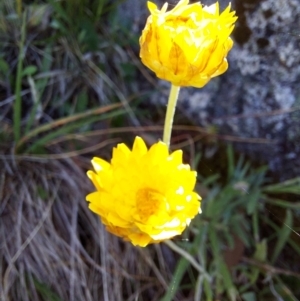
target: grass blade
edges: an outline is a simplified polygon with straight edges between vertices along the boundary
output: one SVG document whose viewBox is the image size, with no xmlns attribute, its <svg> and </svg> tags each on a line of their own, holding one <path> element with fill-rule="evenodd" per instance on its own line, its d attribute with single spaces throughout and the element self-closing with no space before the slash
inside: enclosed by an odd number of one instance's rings
<svg viewBox="0 0 300 301">
<path fill-rule="evenodd" d="M 21 124 L 21 97 L 22 75 L 23 67 L 24 51 L 24 47 L 26 32 L 26 15 L 24 12 L 23 15 L 21 29 L 21 38 L 19 47 L 19 51 L 17 69 L 16 81 L 15 92 L 15 100 L 13 108 L 13 124 L 15 143 L 19 143 L 18 142 L 20 138 Z"/>
<path fill-rule="evenodd" d="M 86 118 L 80 121 L 81 122 L 78 121 L 75 123 L 68 124 L 61 128 L 53 132 L 51 132 L 38 140 L 29 147 L 27 148 L 25 152 L 28 153 L 33 151 L 39 147 L 39 146 L 43 146 L 50 141 L 60 135 L 63 135 L 77 128 L 79 128 L 83 126 L 83 125 L 90 124 L 97 121 L 105 119 L 110 118 L 126 113 L 123 109 L 119 111 L 115 111 L 105 114 L 97 116 L 94 116 L 87 119 Z"/>
<path fill-rule="evenodd" d="M 43 132 L 51 130 L 56 127 L 72 122 L 85 118 L 96 115 L 102 114 L 109 111 L 113 110 L 122 106 L 122 104 L 118 103 L 117 104 L 113 104 L 94 109 L 89 110 L 85 112 L 59 119 L 52 122 L 38 127 L 34 129 L 27 134 L 22 137 L 19 142 L 16 146 L 16 151 L 26 142 L 31 138 Z"/>
<path fill-rule="evenodd" d="M 290 193 L 298 195 L 300 195 L 300 177 L 297 177 L 277 184 L 269 185 L 264 187 L 264 192 L 275 193 Z"/>
<path fill-rule="evenodd" d="M 33 81 L 37 95 L 37 99 L 36 99 L 33 107 L 31 110 L 30 115 L 28 121 L 26 125 L 25 132 L 27 134 L 32 126 L 37 110 L 40 104 L 40 99 L 46 87 L 48 82 L 48 78 L 44 78 L 36 81 L 35 82 Z M 51 46 L 47 46 L 44 52 L 44 59 L 43 57 L 41 72 L 46 72 L 51 69 L 50 68 L 52 63 L 51 54 L 52 48 Z"/>
<path fill-rule="evenodd" d="M 289 202 L 285 200 L 277 199 L 272 198 L 264 197 L 265 201 L 270 204 L 285 208 L 294 209 L 300 209 L 300 202 Z"/>
<path fill-rule="evenodd" d="M 58 297 L 47 285 L 36 280 L 34 280 L 34 284 L 37 290 L 45 300 L 54 301 L 61 301 L 63 300 Z"/>
<path fill-rule="evenodd" d="M 163 297 L 160 301 L 170 301 L 174 300 L 174 297 L 179 288 L 180 283 L 189 265 L 189 263 L 185 258 L 181 258 L 178 264 L 177 265 L 173 278 L 169 287 L 167 291 Z"/>
<path fill-rule="evenodd" d="M 234 166 L 234 157 L 232 145 L 230 145 L 232 144 L 228 145 L 227 150 L 228 168 L 227 174 L 228 180 L 229 182 L 230 180 L 233 176 L 235 167 Z"/>
<path fill-rule="evenodd" d="M 278 233 L 278 239 L 270 262 L 274 263 L 279 255 L 283 248 L 286 244 L 292 230 L 293 222 L 293 218 L 291 210 L 287 210 L 286 212 L 286 216 L 284 221 L 282 227 Z"/>
</svg>

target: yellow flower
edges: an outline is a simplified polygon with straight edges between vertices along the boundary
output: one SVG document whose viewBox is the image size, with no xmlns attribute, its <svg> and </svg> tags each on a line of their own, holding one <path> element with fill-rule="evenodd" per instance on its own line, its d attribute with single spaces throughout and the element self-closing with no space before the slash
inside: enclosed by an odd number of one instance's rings
<svg viewBox="0 0 300 301">
<path fill-rule="evenodd" d="M 88 195 L 86 199 L 90 202 L 89 208 L 101 217 L 102 222 L 108 231 L 136 245 L 145 246 L 150 243 L 156 243 L 182 233 L 193 217 L 200 212 L 200 196 L 193 191 L 196 181 L 196 172 L 190 170 L 190 166 L 182 163 L 182 150 L 177 150 L 170 154 L 165 143 L 161 142 L 156 143 L 148 150 L 142 138 L 136 137 L 131 151 L 125 144 L 119 144 L 113 150 L 113 155 L 110 163 L 100 158 L 93 158 L 92 163 L 95 171 L 88 171 L 87 175 L 96 187 L 96 191 Z"/>
<path fill-rule="evenodd" d="M 151 13 L 148 19 L 144 30 L 140 39 L 140 56 L 143 63 L 150 69 L 156 73 L 157 77 L 169 81 L 176 86 L 186 86 L 203 87 L 210 79 L 223 73 L 227 70 L 228 66 L 226 58 L 227 54 L 232 47 L 233 41 L 229 36 L 234 28 L 234 24 L 237 18 L 234 11 L 230 12 L 230 5 L 219 15 L 219 3 L 203 7 L 200 2 L 189 4 L 189 0 L 181 0 L 173 9 L 167 12 L 167 4 L 166 2 L 160 11 L 154 3 L 148 1 L 148 7 Z"/>
</svg>

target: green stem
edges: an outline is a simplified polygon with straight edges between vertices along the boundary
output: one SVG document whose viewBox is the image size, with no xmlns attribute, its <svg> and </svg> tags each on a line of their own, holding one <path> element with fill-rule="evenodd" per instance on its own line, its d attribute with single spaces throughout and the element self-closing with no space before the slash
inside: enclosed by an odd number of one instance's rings
<svg viewBox="0 0 300 301">
<path fill-rule="evenodd" d="M 190 262 L 191 265 L 201 274 L 210 282 L 211 281 L 211 277 L 199 263 L 195 260 L 193 256 L 183 249 L 179 247 L 173 242 L 170 240 L 163 241 L 167 246 Z"/>
<path fill-rule="evenodd" d="M 175 86 L 172 84 L 169 97 L 167 106 L 167 110 L 165 119 L 164 128 L 163 138 L 163 142 L 167 144 L 168 148 L 170 146 L 170 142 L 174 115 L 177 101 L 180 89 L 180 87 L 176 86 Z"/>
<path fill-rule="evenodd" d="M 23 15 L 21 29 L 21 38 L 19 46 L 19 51 L 17 69 L 16 79 L 15 90 L 15 98 L 13 110 L 13 125 L 15 142 L 17 143 L 18 142 L 20 138 L 21 122 L 21 94 L 22 76 L 23 66 L 24 52 L 23 54 L 24 49 L 25 37 L 26 21 L 26 17 L 25 12 Z"/>
<path fill-rule="evenodd" d="M 16 8 L 18 16 L 21 17 L 22 11 L 22 0 L 17 0 L 17 10 Z"/>
</svg>

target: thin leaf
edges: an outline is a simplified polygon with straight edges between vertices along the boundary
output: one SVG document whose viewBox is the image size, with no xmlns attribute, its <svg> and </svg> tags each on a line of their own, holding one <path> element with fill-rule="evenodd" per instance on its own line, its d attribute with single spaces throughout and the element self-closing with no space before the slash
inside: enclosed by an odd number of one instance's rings
<svg viewBox="0 0 300 301">
<path fill-rule="evenodd" d="M 291 210 L 288 209 L 286 212 L 286 216 L 284 221 L 282 227 L 278 233 L 278 239 L 275 246 L 273 254 L 271 260 L 272 263 L 274 263 L 278 257 L 283 248 L 286 244 L 292 230 L 293 222 L 293 218 Z"/>
<path fill-rule="evenodd" d="M 300 202 L 294 203 L 294 202 L 292 203 L 285 200 L 278 199 L 266 197 L 264 197 L 265 201 L 270 204 L 285 208 L 294 209 L 300 209 Z"/>
<path fill-rule="evenodd" d="M 63 301 L 63 300 L 59 298 L 59 296 L 52 291 L 47 285 L 36 280 L 34 280 L 34 284 L 36 288 L 36 289 L 43 298 L 44 300 L 53 301 Z"/>
<path fill-rule="evenodd" d="M 43 146 L 50 141 L 55 138 L 61 135 L 68 133 L 73 130 L 81 127 L 84 125 L 90 124 L 96 121 L 98 121 L 124 114 L 126 112 L 123 110 L 119 110 L 121 111 L 117 111 L 97 116 L 91 117 L 89 119 L 85 119 L 79 122 L 74 123 L 65 125 L 65 126 L 55 131 L 50 133 L 43 137 L 39 139 L 34 143 L 26 149 L 25 153 L 29 153 L 34 151 L 36 147 Z"/>
<path fill-rule="evenodd" d="M 268 218 L 264 216 L 262 216 L 262 218 L 264 221 L 265 222 L 273 228 L 276 233 L 280 231 L 280 228 L 273 222 Z M 298 254 L 300 257 L 300 248 L 297 242 L 296 242 L 289 238 L 287 242 L 289 243 L 289 244 Z M 296 232 L 299 237 L 300 235 L 300 234 Z"/>
<path fill-rule="evenodd" d="M 25 132 L 27 134 L 31 127 L 34 121 L 34 119 L 36 115 L 37 110 L 40 104 L 40 98 L 44 91 L 46 87 L 48 82 L 48 78 L 44 78 L 33 81 L 36 92 L 36 99 L 33 107 L 30 112 L 30 115 L 28 121 L 26 125 Z M 49 71 L 52 63 L 51 54 L 52 50 L 52 46 L 48 45 L 45 50 L 41 66 L 41 72 L 45 72 Z"/>
<path fill-rule="evenodd" d="M 167 291 L 163 297 L 160 301 L 170 301 L 174 300 L 176 293 L 179 289 L 180 288 L 180 284 L 184 274 L 189 266 L 189 262 L 184 258 L 181 258 L 178 264 L 177 265 L 175 272 L 169 287 Z"/>
<path fill-rule="evenodd" d="M 232 279 L 231 275 L 224 261 L 222 260 L 220 260 L 219 264 L 219 268 L 224 284 L 225 289 L 230 300 L 235 301 L 237 296 L 237 290 L 234 285 Z"/>
<path fill-rule="evenodd" d="M 118 103 L 117 104 L 113 104 L 94 109 L 81 113 L 66 117 L 62 118 L 38 127 L 29 132 L 28 134 L 22 137 L 22 138 L 16 146 L 16 150 L 17 149 L 21 146 L 27 141 L 31 138 L 41 133 L 46 131 L 53 130 L 53 128 L 72 122 L 91 116 L 96 116 L 94 115 L 102 114 L 122 106 L 122 104 Z"/>
<path fill-rule="evenodd" d="M 228 162 L 226 163 L 228 164 L 227 177 L 228 181 L 233 177 L 234 171 L 234 158 L 233 149 L 231 144 L 229 144 L 227 148 L 227 158 Z"/>
<path fill-rule="evenodd" d="M 15 143 L 19 143 L 18 142 L 20 138 L 21 130 L 21 101 L 22 101 L 21 97 L 22 75 L 23 70 L 24 48 L 26 32 L 26 15 L 24 12 L 23 15 L 21 29 L 21 37 L 19 47 L 19 51 L 17 69 L 16 81 L 15 92 L 15 99 L 13 109 L 13 124 Z"/>
<path fill-rule="evenodd" d="M 214 295 L 211 283 L 205 279 L 204 278 L 203 285 L 204 290 L 205 294 L 205 298 L 206 296 L 205 300 L 208 301 L 212 301 L 213 299 L 213 295 Z"/>
<path fill-rule="evenodd" d="M 37 71 L 37 67 L 33 65 L 30 65 L 23 69 L 22 73 L 22 77 L 26 76 L 30 76 L 34 75 Z"/>
<path fill-rule="evenodd" d="M 247 200 L 247 204 L 246 209 L 247 207 L 247 213 L 248 215 L 252 215 L 256 209 L 258 202 L 260 198 L 261 190 L 252 190 L 250 194 L 248 195 Z"/>
<path fill-rule="evenodd" d="M 264 192 L 275 193 L 291 193 L 295 194 L 300 195 L 300 177 L 296 177 L 296 178 L 291 179 L 283 182 L 271 185 L 265 186 L 263 190 Z"/>
</svg>

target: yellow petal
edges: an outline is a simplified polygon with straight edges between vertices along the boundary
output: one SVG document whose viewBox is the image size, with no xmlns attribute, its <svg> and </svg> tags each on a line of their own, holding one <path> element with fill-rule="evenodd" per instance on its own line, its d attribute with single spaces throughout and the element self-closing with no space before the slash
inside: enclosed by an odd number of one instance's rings
<svg viewBox="0 0 300 301">
<path fill-rule="evenodd" d="M 136 137 L 134 141 L 132 152 L 133 154 L 141 157 L 142 156 L 146 154 L 148 150 L 146 145 L 142 138 L 140 137 Z"/>
<path fill-rule="evenodd" d="M 130 233 L 128 236 L 133 245 L 144 247 L 148 245 L 151 241 L 151 237 L 150 236 L 143 233 Z"/>
<path fill-rule="evenodd" d="M 108 162 L 100 158 L 94 157 L 92 161 L 92 164 L 94 168 L 97 173 L 100 171 L 107 169 L 109 169 L 110 165 Z"/>
<path fill-rule="evenodd" d="M 149 1 L 147 3 L 148 8 L 152 15 L 154 12 L 157 8 L 157 6 L 153 3 Z"/>
<path fill-rule="evenodd" d="M 97 190 L 101 190 L 101 189 L 103 186 L 99 177 L 100 176 L 97 176 L 93 171 L 89 171 L 88 170 L 87 175 L 89 178 L 93 183 Z"/>
</svg>

